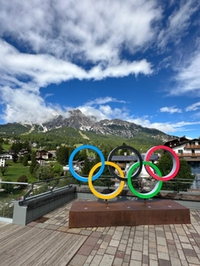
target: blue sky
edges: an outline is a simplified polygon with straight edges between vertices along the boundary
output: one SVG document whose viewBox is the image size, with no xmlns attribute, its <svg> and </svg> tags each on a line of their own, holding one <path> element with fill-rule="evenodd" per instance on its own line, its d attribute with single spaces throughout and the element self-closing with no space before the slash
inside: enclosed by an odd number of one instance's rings
<svg viewBox="0 0 200 266">
<path fill-rule="evenodd" d="M 145 127 L 156 128 L 168 134 L 195 138 L 200 137 L 200 0 L 175 1 L 137 0 L 80 0 L 68 1 L 59 0 L 55 1 L 25 0 L 0 0 L 1 5 L 0 18 L 0 123 L 4 124 L 9 122 L 34 123 L 43 123 L 60 114 L 65 117 L 69 115 L 67 110 L 79 108 L 84 114 L 96 116 L 97 120 L 117 118 L 135 123 Z"/>
</svg>

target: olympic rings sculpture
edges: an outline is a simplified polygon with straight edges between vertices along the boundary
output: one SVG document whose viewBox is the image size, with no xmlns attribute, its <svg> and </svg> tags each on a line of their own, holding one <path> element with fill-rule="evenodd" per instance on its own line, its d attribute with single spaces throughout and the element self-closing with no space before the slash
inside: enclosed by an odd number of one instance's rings
<svg viewBox="0 0 200 266">
<path fill-rule="evenodd" d="M 162 187 L 163 182 L 169 181 L 175 177 L 179 171 L 180 165 L 179 159 L 175 152 L 170 148 L 166 146 L 161 145 L 150 148 L 145 155 L 144 162 L 139 152 L 134 148 L 130 146 L 121 146 L 117 147 L 111 151 L 106 162 L 101 151 L 96 147 L 92 145 L 83 145 L 75 149 L 71 154 L 69 160 L 69 169 L 72 175 L 78 180 L 82 182 L 88 182 L 89 187 L 92 193 L 97 197 L 106 200 L 111 199 L 118 196 L 124 187 L 126 181 L 131 192 L 140 198 L 146 199 L 151 198 L 158 194 Z M 101 162 L 100 162 L 93 166 L 89 173 L 88 177 L 84 177 L 75 172 L 73 166 L 73 160 L 76 154 L 83 149 L 90 149 L 94 151 L 99 155 Z M 107 165 L 110 173 L 120 181 L 120 185 L 116 190 L 111 193 L 107 194 L 103 194 L 96 191 L 92 183 L 95 180 L 100 177 L 104 170 L 104 165 Z M 172 159 L 173 166 L 169 174 L 165 176 L 162 175 L 158 167 L 150 161 L 152 153 L 160 149 L 164 150 L 169 153 Z M 132 184 L 132 180 L 138 177 L 142 170 L 143 165 L 150 176 L 157 180 L 155 187 L 149 192 L 145 193 L 140 193 L 134 188 Z M 136 156 L 137 162 L 133 163 L 128 170 L 126 177 L 121 169 L 117 163 L 112 162 L 112 158 L 115 153 L 121 149 L 127 149 L 132 151 Z M 94 172 L 100 167 L 99 171 L 93 176 Z M 119 175 L 112 169 L 115 168 L 119 174 Z"/>
</svg>

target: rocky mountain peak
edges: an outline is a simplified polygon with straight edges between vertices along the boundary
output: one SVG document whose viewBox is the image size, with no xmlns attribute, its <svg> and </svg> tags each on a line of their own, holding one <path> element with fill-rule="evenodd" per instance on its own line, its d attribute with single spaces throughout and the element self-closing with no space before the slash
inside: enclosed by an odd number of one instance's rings
<svg viewBox="0 0 200 266">
<path fill-rule="evenodd" d="M 35 125 L 24 125 L 17 123 L 8 124 L 0 126 L 0 134 L 26 134 L 46 132 L 56 129 L 60 129 L 56 132 L 66 132 L 66 127 L 73 128 L 79 132 L 83 131 L 81 135 L 87 136 L 87 132 L 92 132 L 96 134 L 100 134 L 104 136 L 109 135 L 113 137 L 122 137 L 127 139 L 130 138 L 143 138 L 147 140 L 156 140 L 160 142 L 166 142 L 173 138 L 171 136 L 166 134 L 156 129 L 145 128 L 140 125 L 135 124 L 130 122 L 118 119 L 108 120 L 110 119 L 105 119 L 98 121 L 96 117 L 84 115 L 80 110 L 76 109 L 69 111 L 69 117 L 64 117 L 60 115 L 56 117 L 50 121 L 41 125 L 33 124 Z"/>
<path fill-rule="evenodd" d="M 67 112 L 71 115 L 69 116 L 83 116 L 81 117 L 86 116 L 78 109 L 72 109 L 74 110 L 70 110 Z"/>
<path fill-rule="evenodd" d="M 85 131 L 89 131 L 93 132 L 97 134 L 110 135 L 114 135 L 127 138 L 132 138 L 141 133 L 148 134 L 151 138 L 168 140 L 168 135 L 160 131 L 155 129 L 143 128 L 142 126 L 126 121 L 118 119 L 108 120 L 110 119 L 104 119 L 99 121 L 93 116 L 86 116 L 78 109 L 68 111 L 70 117 L 64 118 L 59 116 L 48 122 L 43 125 L 46 131 L 53 129 L 64 127 L 69 127 Z"/>
</svg>

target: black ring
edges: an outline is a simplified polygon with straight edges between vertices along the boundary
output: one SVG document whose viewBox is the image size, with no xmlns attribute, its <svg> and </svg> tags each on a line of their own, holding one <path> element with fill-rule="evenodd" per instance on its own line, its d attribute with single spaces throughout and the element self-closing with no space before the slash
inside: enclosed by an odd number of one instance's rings
<svg viewBox="0 0 200 266">
<path fill-rule="evenodd" d="M 122 145 L 124 146 L 119 146 L 113 149 L 108 156 L 107 161 L 111 161 L 112 163 L 112 158 L 115 152 L 119 150 L 120 149 L 127 149 L 132 151 L 137 156 L 139 163 L 140 161 L 140 165 L 139 167 L 136 171 L 131 177 L 131 179 L 136 178 L 138 177 L 142 170 L 143 162 L 143 160 L 140 153 L 134 148 L 130 146 Z M 122 178 L 115 173 L 113 167 L 109 166 L 108 167 L 110 174 L 117 178 L 118 180 L 122 181 L 126 181 L 129 179 L 125 178 Z"/>
</svg>

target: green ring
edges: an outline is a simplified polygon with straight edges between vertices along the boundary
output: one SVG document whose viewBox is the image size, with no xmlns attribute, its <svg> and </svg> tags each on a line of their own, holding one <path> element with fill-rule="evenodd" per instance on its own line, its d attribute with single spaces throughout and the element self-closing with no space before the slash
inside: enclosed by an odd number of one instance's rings
<svg viewBox="0 0 200 266">
<path fill-rule="evenodd" d="M 161 190 L 163 182 L 162 181 L 158 181 L 155 186 L 153 190 L 149 192 L 145 193 L 140 193 L 134 189 L 132 183 L 132 179 L 131 177 L 134 170 L 139 166 L 140 162 L 136 162 L 138 163 L 133 164 L 130 168 L 128 172 L 127 178 L 128 182 L 129 190 L 130 188 L 131 192 L 140 198 L 147 199 L 151 198 L 158 194 L 159 191 Z M 143 160 L 142 164 L 151 166 L 157 173 L 159 177 L 162 177 L 162 175 L 158 167 L 152 163 L 150 162 L 144 162 Z"/>
</svg>

